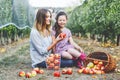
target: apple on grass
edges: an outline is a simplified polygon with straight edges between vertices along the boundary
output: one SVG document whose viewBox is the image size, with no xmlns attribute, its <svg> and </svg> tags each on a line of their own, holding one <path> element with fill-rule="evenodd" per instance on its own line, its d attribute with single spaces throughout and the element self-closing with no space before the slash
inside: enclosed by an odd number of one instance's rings
<svg viewBox="0 0 120 80">
<path fill-rule="evenodd" d="M 39 72 L 39 68 L 37 67 L 32 69 L 35 71 L 36 71 L 37 74 Z"/>
<path fill-rule="evenodd" d="M 78 69 L 77 71 L 79 74 L 83 72 L 83 67 L 82 69 Z"/>
<path fill-rule="evenodd" d="M 28 72 L 25 74 L 26 78 L 31 78 L 32 76 L 30 72 Z"/>
<path fill-rule="evenodd" d="M 60 77 L 60 72 L 58 71 L 54 71 L 53 75 L 55 76 L 53 77 Z"/>
<path fill-rule="evenodd" d="M 38 73 L 40 74 L 44 74 L 44 70 L 42 69 L 40 69 Z"/>
<path fill-rule="evenodd" d="M 20 71 L 19 74 L 20 78 L 21 77 L 25 76 L 25 72 L 24 71 Z"/>
<path fill-rule="evenodd" d="M 62 69 L 62 74 L 67 74 L 67 69 Z"/>
<path fill-rule="evenodd" d="M 33 70 L 32 72 L 31 70 L 31 76 L 33 77 L 37 75 L 37 72 Z"/>
<path fill-rule="evenodd" d="M 67 70 L 67 74 L 70 75 L 73 73 L 72 68 L 68 68 Z"/>
</svg>

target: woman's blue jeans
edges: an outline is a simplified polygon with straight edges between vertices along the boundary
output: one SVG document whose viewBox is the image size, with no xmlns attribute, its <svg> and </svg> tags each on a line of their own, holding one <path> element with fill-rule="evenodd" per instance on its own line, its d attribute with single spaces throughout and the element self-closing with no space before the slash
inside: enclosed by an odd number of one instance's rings
<svg viewBox="0 0 120 80">
<path fill-rule="evenodd" d="M 61 66 L 62 68 L 65 67 L 71 67 L 76 66 L 76 61 L 71 59 L 63 59 L 62 57 L 61 62 L 60 68 Z M 39 67 L 46 68 L 46 64 L 44 60 L 43 62 L 40 63 L 35 66 L 35 67 Z"/>
</svg>

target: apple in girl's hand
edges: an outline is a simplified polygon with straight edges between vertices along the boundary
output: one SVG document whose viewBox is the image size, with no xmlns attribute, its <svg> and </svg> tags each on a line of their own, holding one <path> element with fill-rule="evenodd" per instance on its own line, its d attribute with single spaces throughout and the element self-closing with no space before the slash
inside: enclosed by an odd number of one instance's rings
<svg viewBox="0 0 120 80">
<path fill-rule="evenodd" d="M 24 71 L 20 71 L 19 74 L 20 78 L 21 77 L 25 76 L 25 72 Z"/>
<path fill-rule="evenodd" d="M 26 78 L 31 78 L 32 76 L 30 72 L 28 72 L 25 74 Z"/>
<path fill-rule="evenodd" d="M 58 71 L 56 71 L 53 73 L 54 77 L 60 77 L 60 72 Z"/>
<path fill-rule="evenodd" d="M 64 33 L 60 33 L 60 38 L 65 38 L 66 36 L 66 34 Z"/>
<path fill-rule="evenodd" d="M 31 70 L 31 76 L 33 77 L 37 75 L 37 72 L 33 70 L 32 72 Z"/>
<path fill-rule="evenodd" d="M 71 75 L 73 73 L 72 68 L 68 68 L 67 70 L 67 74 Z"/>
</svg>

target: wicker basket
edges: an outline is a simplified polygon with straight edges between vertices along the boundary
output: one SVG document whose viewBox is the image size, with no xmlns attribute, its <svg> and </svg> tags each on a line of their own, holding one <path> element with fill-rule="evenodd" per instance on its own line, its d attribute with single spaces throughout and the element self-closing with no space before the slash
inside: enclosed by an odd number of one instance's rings
<svg viewBox="0 0 120 80">
<path fill-rule="evenodd" d="M 92 52 L 94 53 L 90 53 L 87 57 L 84 63 L 84 64 L 86 67 L 89 62 L 93 62 L 95 60 L 102 61 L 104 66 L 105 66 L 104 72 L 105 71 L 106 72 L 110 72 L 115 70 L 116 66 L 116 61 L 110 54 L 103 52 Z"/>
</svg>

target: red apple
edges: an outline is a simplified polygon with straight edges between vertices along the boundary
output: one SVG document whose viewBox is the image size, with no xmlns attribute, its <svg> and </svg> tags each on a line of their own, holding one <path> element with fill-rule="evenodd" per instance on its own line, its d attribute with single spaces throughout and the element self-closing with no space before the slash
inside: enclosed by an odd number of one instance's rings
<svg viewBox="0 0 120 80">
<path fill-rule="evenodd" d="M 90 68 L 87 67 L 83 69 L 83 73 L 86 74 L 88 74 L 90 69 Z"/>
<path fill-rule="evenodd" d="M 40 69 L 38 73 L 40 74 L 44 74 L 44 70 L 42 69 Z"/>
<path fill-rule="evenodd" d="M 72 68 L 68 68 L 67 70 L 67 74 L 71 75 L 73 73 Z"/>
<path fill-rule="evenodd" d="M 99 61 L 98 60 L 94 60 L 93 62 L 96 66 L 97 65 Z"/>
<path fill-rule="evenodd" d="M 54 70 L 59 70 L 59 66 L 54 66 Z"/>
<path fill-rule="evenodd" d="M 20 71 L 19 74 L 20 78 L 21 77 L 25 76 L 25 72 L 24 71 Z"/>
<path fill-rule="evenodd" d="M 60 64 L 60 61 L 56 59 L 54 62 L 55 66 L 56 65 Z"/>
<path fill-rule="evenodd" d="M 55 54 L 55 58 L 58 59 L 60 59 L 60 55 L 59 54 Z"/>
<path fill-rule="evenodd" d="M 60 77 L 60 72 L 58 71 L 56 71 L 53 73 L 54 77 Z"/>
<path fill-rule="evenodd" d="M 101 70 L 104 70 L 106 68 L 103 66 L 101 66 Z"/>
<path fill-rule="evenodd" d="M 67 70 L 66 69 L 62 69 L 62 74 L 66 74 L 67 72 Z"/>
<path fill-rule="evenodd" d="M 37 74 L 39 72 L 39 68 L 37 67 L 32 69 L 35 71 L 36 71 Z"/>
<path fill-rule="evenodd" d="M 66 34 L 64 33 L 60 33 L 60 37 L 62 38 L 65 38 L 66 36 Z"/>
<path fill-rule="evenodd" d="M 89 71 L 89 74 L 94 74 L 94 72 L 91 68 Z"/>
<path fill-rule="evenodd" d="M 54 57 L 48 57 L 48 59 L 51 63 L 52 62 L 54 61 Z"/>
<path fill-rule="evenodd" d="M 32 76 L 30 72 L 28 72 L 25 74 L 26 78 L 31 78 Z"/>
</svg>

